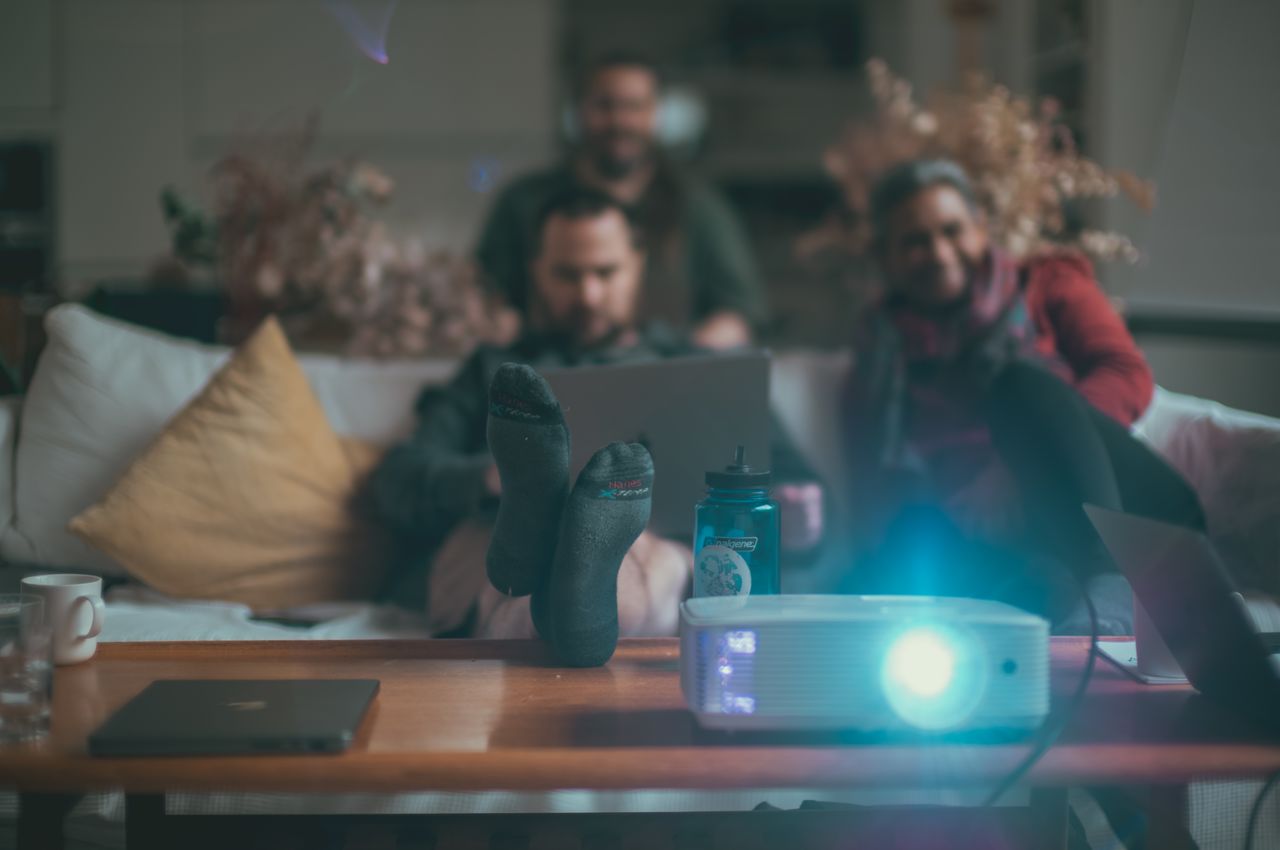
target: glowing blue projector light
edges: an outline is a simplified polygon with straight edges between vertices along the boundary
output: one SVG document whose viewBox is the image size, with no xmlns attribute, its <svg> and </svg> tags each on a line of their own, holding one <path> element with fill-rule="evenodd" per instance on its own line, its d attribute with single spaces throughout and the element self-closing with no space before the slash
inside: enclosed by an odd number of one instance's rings
<svg viewBox="0 0 1280 850">
<path fill-rule="evenodd" d="M 885 654 L 881 675 L 881 683 L 886 701 L 899 717 L 915 727 L 931 730 L 946 730 L 964 725 L 980 701 L 987 686 L 987 670 L 979 661 L 981 650 L 965 632 L 955 627 L 927 625 L 908 627 L 892 639 Z"/>
<path fill-rule="evenodd" d="M 886 686 L 891 685 L 919 698 L 933 698 L 939 696 L 953 681 L 955 670 L 955 651 L 945 638 L 934 629 L 923 627 L 906 632 L 893 643 L 886 657 L 885 668 Z"/>
<path fill-rule="evenodd" d="M 932 597 L 844 596 L 777 596 L 692 598 L 681 605 L 681 687 L 687 703 L 703 727 L 727 729 L 846 729 L 870 732 L 988 730 L 1030 731 L 1039 727 L 1049 709 L 1049 660 L 1048 623 L 1042 618 L 993 601 Z"/>
</svg>

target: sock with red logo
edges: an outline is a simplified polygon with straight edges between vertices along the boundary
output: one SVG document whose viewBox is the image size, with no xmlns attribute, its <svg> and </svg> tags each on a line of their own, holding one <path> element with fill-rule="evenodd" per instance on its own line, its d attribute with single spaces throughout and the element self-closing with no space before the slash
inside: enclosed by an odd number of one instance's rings
<svg viewBox="0 0 1280 850">
<path fill-rule="evenodd" d="M 654 468 L 649 452 L 643 445 L 615 442 L 597 452 L 582 470 L 565 505 L 551 576 L 549 605 L 553 648 L 562 664 L 581 667 L 600 666 L 609 660 L 615 649 L 619 631 L 617 608 L 617 575 L 625 555 L 649 521 Z"/>
<path fill-rule="evenodd" d="M 486 558 L 486 571 L 491 584 L 506 595 L 519 596 L 545 591 L 549 580 L 561 516 L 568 491 L 569 457 L 569 432 L 558 403 L 544 379 L 531 367 L 507 362 L 497 370 L 490 384 L 487 441 L 501 478 L 501 493 L 497 516 Z M 549 634 L 537 616 L 535 622 L 544 638 Z"/>
</svg>

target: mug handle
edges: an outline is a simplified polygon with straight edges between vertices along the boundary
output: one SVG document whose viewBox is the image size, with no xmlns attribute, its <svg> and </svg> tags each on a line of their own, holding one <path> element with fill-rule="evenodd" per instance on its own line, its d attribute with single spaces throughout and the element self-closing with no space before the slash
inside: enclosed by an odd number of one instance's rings
<svg viewBox="0 0 1280 850">
<path fill-rule="evenodd" d="M 86 602 L 90 604 L 92 608 L 92 620 L 88 632 L 82 635 L 79 635 L 77 639 L 83 640 L 97 637 L 100 633 L 103 627 L 105 611 L 101 598 L 94 596 L 82 596 L 77 600 L 77 604 Z"/>
</svg>

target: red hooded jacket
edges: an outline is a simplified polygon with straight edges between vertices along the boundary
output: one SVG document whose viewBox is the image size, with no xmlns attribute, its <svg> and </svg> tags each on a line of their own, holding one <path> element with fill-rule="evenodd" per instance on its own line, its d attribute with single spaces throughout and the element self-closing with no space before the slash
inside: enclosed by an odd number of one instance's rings
<svg viewBox="0 0 1280 850">
<path fill-rule="evenodd" d="M 1082 255 L 1068 254 L 1033 260 L 1024 267 L 1027 278 L 1024 297 L 1036 331 L 1035 348 L 1047 355 L 1056 355 L 1070 368 L 1075 388 L 1099 410 L 1126 426 L 1131 425 L 1143 414 L 1153 398 L 1154 384 L 1151 370 L 1121 318 L 1097 283 L 1091 264 Z"/>
</svg>

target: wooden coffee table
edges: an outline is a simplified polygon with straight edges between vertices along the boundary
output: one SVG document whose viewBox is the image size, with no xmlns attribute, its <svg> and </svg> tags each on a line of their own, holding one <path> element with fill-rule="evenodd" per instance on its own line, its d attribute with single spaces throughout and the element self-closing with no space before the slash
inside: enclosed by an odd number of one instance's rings
<svg viewBox="0 0 1280 850">
<path fill-rule="evenodd" d="M 613 661 L 605 668 L 582 670 L 552 668 L 538 642 L 430 641 L 140 643 L 102 645 L 94 661 L 56 670 L 52 736 L 34 747 L 0 750 L 0 786 L 23 793 L 22 841 L 42 848 L 60 841 L 59 816 L 80 793 L 111 788 L 126 792 L 128 846 L 193 846 L 239 818 L 164 815 L 166 792 L 216 791 L 325 793 L 358 792 L 709 789 L 990 788 L 1027 753 L 1027 743 L 868 744 L 840 735 L 711 734 L 700 730 L 684 707 L 678 684 L 678 643 L 673 640 L 623 640 Z M 588 828 L 629 841 L 646 829 L 656 830 L 643 846 L 676 846 L 677 834 L 701 835 L 715 846 L 770 846 L 768 835 L 785 835 L 793 846 L 822 846 L 822 835 L 845 836 L 851 830 L 888 829 L 885 812 L 901 827 L 964 830 L 1006 830 L 1047 847 L 1061 842 L 1065 823 L 1065 789 L 1072 785 L 1129 789 L 1130 798 L 1160 811 L 1172 832 L 1153 846 L 1178 846 L 1177 812 L 1186 784 L 1194 779 L 1262 776 L 1280 768 L 1280 743 L 1181 686 L 1142 687 L 1100 660 L 1086 699 L 1060 740 L 1028 773 L 1033 805 L 1002 812 L 1002 820 L 979 808 L 907 808 L 705 815 L 586 816 Z M 159 678 L 292 678 L 378 678 L 383 686 L 351 749 L 343 755 L 101 759 L 86 754 L 87 735 L 148 683 Z M 1054 710 L 1065 704 L 1087 656 L 1087 640 L 1053 639 Z M 530 846 L 562 815 L 511 817 L 501 829 L 534 838 Z M 418 818 L 419 828 L 448 832 Z M 252 826 L 264 829 L 273 818 L 258 818 Z"/>
</svg>

